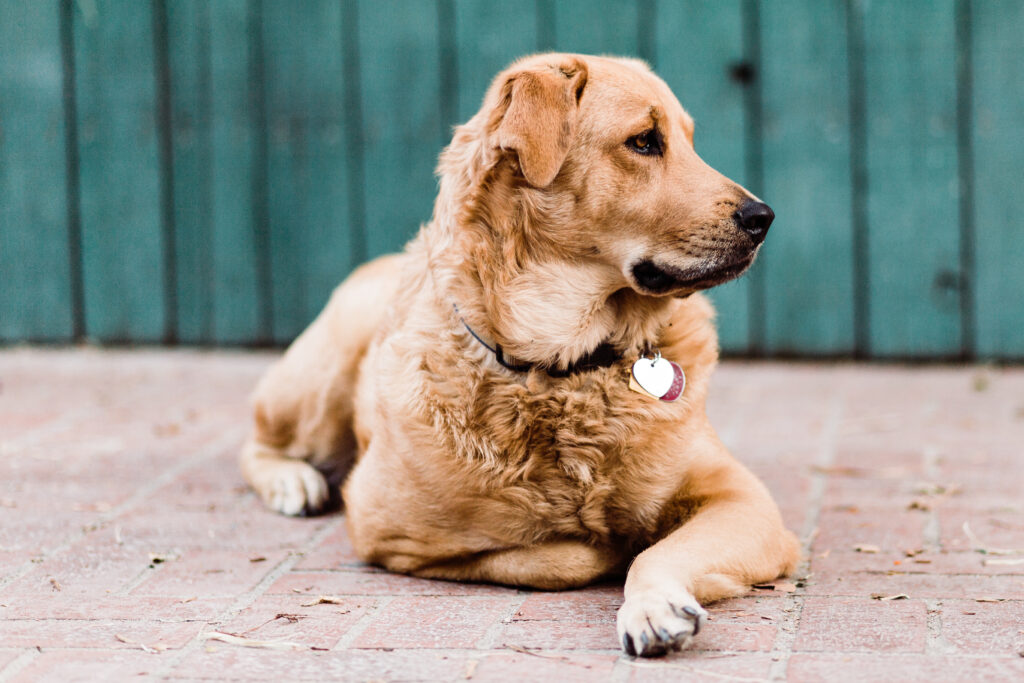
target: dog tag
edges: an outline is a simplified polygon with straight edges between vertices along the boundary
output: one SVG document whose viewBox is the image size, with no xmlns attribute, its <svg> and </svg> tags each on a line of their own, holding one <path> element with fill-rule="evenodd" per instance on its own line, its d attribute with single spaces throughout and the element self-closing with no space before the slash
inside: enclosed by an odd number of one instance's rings
<svg viewBox="0 0 1024 683">
<path fill-rule="evenodd" d="M 630 381 L 630 388 L 660 400 L 670 402 L 677 400 L 682 394 L 685 387 L 685 376 L 680 365 L 658 356 L 653 359 L 642 357 L 633 364 Z"/>
</svg>

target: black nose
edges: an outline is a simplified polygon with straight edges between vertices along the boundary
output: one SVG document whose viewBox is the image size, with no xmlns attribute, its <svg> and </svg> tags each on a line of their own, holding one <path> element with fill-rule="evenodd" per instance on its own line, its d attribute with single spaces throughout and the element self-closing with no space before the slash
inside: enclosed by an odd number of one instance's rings
<svg viewBox="0 0 1024 683">
<path fill-rule="evenodd" d="M 775 216 L 771 208 L 762 202 L 748 199 L 742 205 L 733 215 L 738 227 L 748 234 L 755 244 L 760 244 L 764 239 Z"/>
</svg>

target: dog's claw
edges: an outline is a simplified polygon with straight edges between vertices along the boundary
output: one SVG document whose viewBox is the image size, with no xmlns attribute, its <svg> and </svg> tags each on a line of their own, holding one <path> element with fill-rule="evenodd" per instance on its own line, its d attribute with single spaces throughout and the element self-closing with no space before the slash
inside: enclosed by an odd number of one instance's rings
<svg viewBox="0 0 1024 683">
<path fill-rule="evenodd" d="M 628 634 L 624 634 L 622 639 L 623 647 L 626 653 L 631 656 L 636 656 L 637 654 L 632 636 Z"/>
<path fill-rule="evenodd" d="M 687 615 L 693 619 L 693 629 L 692 636 L 696 636 L 700 632 L 702 621 L 701 614 L 696 609 L 688 605 L 682 607 L 682 611 Z"/>
</svg>

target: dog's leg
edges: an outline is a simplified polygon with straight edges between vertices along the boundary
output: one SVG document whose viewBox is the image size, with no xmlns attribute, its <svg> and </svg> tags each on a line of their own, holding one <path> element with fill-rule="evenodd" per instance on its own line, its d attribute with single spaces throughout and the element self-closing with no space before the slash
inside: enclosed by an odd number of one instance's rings
<svg viewBox="0 0 1024 683">
<path fill-rule="evenodd" d="M 688 646 L 703 624 L 707 614 L 700 603 L 743 594 L 751 584 L 772 580 L 793 570 L 799 559 L 799 545 L 795 536 L 783 526 L 777 507 L 762 483 L 729 455 L 716 439 L 711 439 L 708 456 L 695 458 L 695 462 L 708 462 L 709 467 L 693 474 L 690 481 L 700 488 L 687 488 L 687 501 L 697 509 L 683 524 L 636 557 L 627 574 L 624 603 L 618 612 L 618 632 L 624 648 L 629 654 L 656 655 Z"/>
<path fill-rule="evenodd" d="M 269 507 L 284 514 L 294 515 L 320 512 L 330 501 L 340 500 L 338 489 L 355 460 L 356 440 L 353 431 L 354 397 L 360 363 L 371 340 L 381 324 L 398 285 L 403 255 L 382 257 L 359 268 L 334 293 L 325 309 L 261 380 L 253 396 L 254 429 L 241 454 L 241 467 L 244 478 Z"/>
</svg>

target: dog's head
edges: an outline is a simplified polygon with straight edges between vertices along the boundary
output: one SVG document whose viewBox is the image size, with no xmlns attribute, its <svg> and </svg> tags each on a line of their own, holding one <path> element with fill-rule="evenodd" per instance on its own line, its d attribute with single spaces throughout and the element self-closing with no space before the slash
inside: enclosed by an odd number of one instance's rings
<svg viewBox="0 0 1024 683">
<path fill-rule="evenodd" d="M 738 277 L 752 262 L 775 215 L 768 206 L 702 161 L 693 147 L 694 122 L 664 82 L 638 60 L 556 54 L 543 54 L 520 60 L 496 78 L 479 114 L 456 135 L 477 136 L 489 196 L 505 202 L 515 194 L 518 214 L 530 217 L 530 239 L 546 251 L 557 250 L 575 261 L 602 264 L 617 278 L 617 284 L 645 295 L 685 295 Z"/>
</svg>

